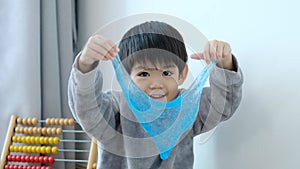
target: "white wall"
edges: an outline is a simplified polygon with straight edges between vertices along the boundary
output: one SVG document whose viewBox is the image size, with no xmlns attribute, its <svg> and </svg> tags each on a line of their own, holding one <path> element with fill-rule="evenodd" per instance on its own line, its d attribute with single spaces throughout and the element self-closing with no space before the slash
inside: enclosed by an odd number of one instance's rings
<svg viewBox="0 0 300 169">
<path fill-rule="evenodd" d="M 0 1 L 0 23 L 5 25 L 0 26 L 1 37 L 0 48 L 1 53 L 0 60 L 0 127 L 0 154 L 2 152 L 11 116 L 12 115 L 16 115 L 22 117 L 36 117 L 40 120 L 41 101 L 40 76 L 40 32 L 39 28 L 40 22 L 40 2 L 37 0 L 33 0 L 29 2 L 22 1 Z"/>
<path fill-rule="evenodd" d="M 300 79 L 300 69 L 298 65 L 300 61 L 299 52 L 300 24 L 298 19 L 300 2 L 293 0 L 280 1 L 276 0 L 254 0 L 250 1 L 218 0 L 200 0 L 186 1 L 162 0 L 142 1 L 134 0 L 120 1 L 114 0 L 103 2 L 95 0 L 79 1 L 79 35 L 80 45 L 84 44 L 88 37 L 104 24 L 128 15 L 150 12 L 162 13 L 182 18 L 195 26 L 210 39 L 220 39 L 230 42 L 234 53 L 237 57 L 244 72 L 245 82 L 242 102 L 235 116 L 230 120 L 220 125 L 210 139 L 203 144 L 197 138 L 195 145 L 196 155 L 195 168 L 226 169 L 256 169 L 265 168 L 280 169 L 285 168 L 294 169 L 300 168 L 300 137 L 297 133 L 300 129 L 299 117 Z"/>
</svg>

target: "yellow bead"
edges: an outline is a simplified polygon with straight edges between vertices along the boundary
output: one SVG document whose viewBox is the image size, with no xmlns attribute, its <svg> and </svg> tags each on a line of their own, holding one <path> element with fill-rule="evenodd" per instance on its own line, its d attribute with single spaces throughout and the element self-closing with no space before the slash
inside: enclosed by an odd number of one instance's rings
<svg viewBox="0 0 300 169">
<path fill-rule="evenodd" d="M 30 143 L 32 144 L 36 144 L 35 139 L 35 137 L 34 136 L 30 136 Z"/>
<path fill-rule="evenodd" d="M 46 148 L 47 147 L 43 146 L 39 149 L 41 150 L 40 153 L 45 154 L 46 150 Z"/>
<path fill-rule="evenodd" d="M 49 144 L 49 138 L 48 137 L 44 137 L 44 144 Z"/>
<path fill-rule="evenodd" d="M 48 139 L 48 143 L 51 144 L 53 144 L 53 137 L 49 137 Z"/>
<path fill-rule="evenodd" d="M 52 146 L 52 152 L 53 154 L 57 154 L 58 152 L 58 147 L 54 146 L 53 148 Z"/>
<path fill-rule="evenodd" d="M 36 146 L 31 146 L 31 151 L 32 153 L 36 153 Z"/>
<path fill-rule="evenodd" d="M 18 136 L 17 138 L 17 142 L 25 143 L 26 141 L 26 140 L 25 136 Z"/>
<path fill-rule="evenodd" d="M 36 151 L 35 149 L 36 153 L 40 153 L 41 151 L 41 147 L 40 146 L 36 146 Z"/>
<path fill-rule="evenodd" d="M 34 139 L 35 144 L 40 144 L 40 138 L 38 137 L 34 137 L 35 141 Z"/>
<path fill-rule="evenodd" d="M 31 149 L 32 151 L 31 147 L 33 146 L 27 146 L 27 151 L 28 153 L 32 153 L 32 152 Z"/>
<path fill-rule="evenodd" d="M 51 153 L 51 148 L 52 147 L 48 146 L 46 148 L 46 153 L 49 154 Z"/>
<path fill-rule="evenodd" d="M 30 141 L 30 136 L 26 136 L 26 143 L 28 143 L 29 145 Z"/>
<path fill-rule="evenodd" d="M 14 148 L 13 152 L 21 152 L 19 150 L 19 146 L 14 146 Z"/>
<path fill-rule="evenodd" d="M 12 144 L 9 148 L 10 152 L 14 152 L 14 146 Z"/>
<path fill-rule="evenodd" d="M 19 152 L 22 152 L 26 153 L 27 151 L 27 146 L 19 146 L 21 147 L 19 148 L 23 150 Z"/>
<path fill-rule="evenodd" d="M 54 144 L 59 144 L 60 142 L 60 141 L 59 137 L 54 137 Z"/>
<path fill-rule="evenodd" d="M 44 144 L 44 137 L 42 136 L 38 138 L 40 139 L 39 143 L 40 141 L 40 144 Z"/>
<path fill-rule="evenodd" d="M 17 136 L 13 136 L 12 139 L 13 142 L 17 142 Z"/>
</svg>

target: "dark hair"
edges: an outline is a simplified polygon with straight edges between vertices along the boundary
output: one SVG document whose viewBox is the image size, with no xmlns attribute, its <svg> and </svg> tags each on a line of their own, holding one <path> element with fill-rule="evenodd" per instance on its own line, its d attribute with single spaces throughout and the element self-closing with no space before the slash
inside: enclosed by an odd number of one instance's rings
<svg viewBox="0 0 300 169">
<path fill-rule="evenodd" d="M 172 62 L 177 65 L 180 74 L 184 68 L 186 62 L 188 57 L 183 39 L 179 32 L 171 26 L 163 22 L 152 21 L 150 22 L 146 22 L 139 25 L 135 26 L 125 33 L 119 45 L 119 55 L 122 62 L 124 66 L 128 73 L 130 73 L 132 66 L 136 63 L 145 63 L 150 61 L 154 66 L 157 63 L 168 63 Z"/>
</svg>

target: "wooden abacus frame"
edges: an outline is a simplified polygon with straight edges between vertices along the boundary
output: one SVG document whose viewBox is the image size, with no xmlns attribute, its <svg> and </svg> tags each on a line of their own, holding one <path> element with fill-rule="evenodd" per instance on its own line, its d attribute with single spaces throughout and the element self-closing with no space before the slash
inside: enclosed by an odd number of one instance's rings
<svg viewBox="0 0 300 169">
<path fill-rule="evenodd" d="M 17 122 L 18 116 L 14 115 L 12 115 L 10 120 L 8 129 L 5 140 L 1 156 L 0 163 L 0 169 L 3 169 L 7 162 L 7 157 L 9 154 L 9 149 L 12 144 L 12 137 L 13 137 L 15 132 L 14 131 L 17 125 Z M 96 168 L 97 156 L 97 143 L 95 139 L 92 139 L 92 141 L 90 147 L 89 157 L 87 167 L 87 169 L 92 169 Z"/>
</svg>

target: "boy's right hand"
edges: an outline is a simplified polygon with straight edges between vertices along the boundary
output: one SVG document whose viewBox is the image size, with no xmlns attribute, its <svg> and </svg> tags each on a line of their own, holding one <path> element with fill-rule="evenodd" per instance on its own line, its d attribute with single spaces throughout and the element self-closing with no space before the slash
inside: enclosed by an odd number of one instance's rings
<svg viewBox="0 0 300 169">
<path fill-rule="evenodd" d="M 115 57 L 118 50 L 117 46 L 110 40 L 100 35 L 94 35 L 89 38 L 78 60 L 78 68 L 81 72 L 85 73 L 90 71 L 95 68 L 99 60 L 111 60 Z"/>
</svg>

